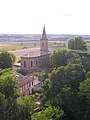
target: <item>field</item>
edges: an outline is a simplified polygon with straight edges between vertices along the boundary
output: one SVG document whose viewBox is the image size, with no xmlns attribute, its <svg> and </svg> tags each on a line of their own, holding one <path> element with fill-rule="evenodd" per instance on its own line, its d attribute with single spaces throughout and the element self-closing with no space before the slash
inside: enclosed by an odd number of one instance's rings
<svg viewBox="0 0 90 120">
<path fill-rule="evenodd" d="M 36 47 L 30 46 L 28 44 L 26 45 L 21 45 L 17 43 L 18 44 L 10 44 L 12 43 L 8 44 L 4 43 L 6 44 L 2 43 L 0 43 L 0 51 L 7 51 L 14 54 L 16 57 L 16 62 L 18 62 L 19 61 L 21 56 L 30 52 L 31 51 L 35 51 L 39 48 Z"/>
<path fill-rule="evenodd" d="M 38 50 L 39 50 L 39 43 L 37 44 L 36 45 L 34 41 L 32 44 L 28 43 L 25 43 L 25 46 L 23 43 L 23 45 L 16 43 L 18 44 L 14 43 L 16 44 L 11 43 L 13 44 L 9 43 L 9 44 L 4 43 L 6 44 L 0 43 L 0 51 L 9 51 L 9 52 L 14 54 L 16 57 L 16 61 L 17 63 L 20 59 L 20 57 L 30 52 L 34 52 Z M 49 41 L 49 50 L 52 51 L 58 48 L 67 48 L 67 42 L 63 41 Z M 88 51 L 90 54 L 90 44 L 88 44 Z"/>
<path fill-rule="evenodd" d="M 31 47 L 28 46 L 16 45 L 10 44 L 0 44 L 0 51 L 11 51 L 24 49 L 29 48 Z"/>
</svg>

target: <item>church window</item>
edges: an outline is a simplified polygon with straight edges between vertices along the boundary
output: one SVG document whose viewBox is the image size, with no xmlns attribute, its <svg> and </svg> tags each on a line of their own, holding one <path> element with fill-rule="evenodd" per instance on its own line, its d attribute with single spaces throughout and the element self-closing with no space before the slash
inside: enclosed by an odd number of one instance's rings
<svg viewBox="0 0 90 120">
<path fill-rule="evenodd" d="M 43 58 L 42 60 L 42 65 L 43 63 Z"/>
<path fill-rule="evenodd" d="M 31 67 L 33 67 L 33 61 L 31 61 Z"/>
<path fill-rule="evenodd" d="M 29 87 L 31 87 L 31 83 L 29 81 Z"/>
<path fill-rule="evenodd" d="M 32 82 L 32 87 L 33 85 L 33 80 Z"/>
<path fill-rule="evenodd" d="M 39 60 L 39 66 L 40 64 L 40 58 Z"/>
<path fill-rule="evenodd" d="M 37 65 L 37 59 L 36 61 L 36 67 Z"/>
<path fill-rule="evenodd" d="M 24 67 L 26 67 L 26 61 L 24 61 Z"/>
</svg>

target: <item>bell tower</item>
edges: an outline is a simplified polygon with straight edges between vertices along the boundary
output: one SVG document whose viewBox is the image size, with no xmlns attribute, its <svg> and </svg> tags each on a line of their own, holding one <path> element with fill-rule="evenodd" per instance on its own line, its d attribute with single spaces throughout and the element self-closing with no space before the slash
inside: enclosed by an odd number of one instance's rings
<svg viewBox="0 0 90 120">
<path fill-rule="evenodd" d="M 45 28 L 45 24 L 44 26 L 42 36 L 40 40 L 40 48 L 41 54 L 48 54 L 48 41 Z"/>
</svg>

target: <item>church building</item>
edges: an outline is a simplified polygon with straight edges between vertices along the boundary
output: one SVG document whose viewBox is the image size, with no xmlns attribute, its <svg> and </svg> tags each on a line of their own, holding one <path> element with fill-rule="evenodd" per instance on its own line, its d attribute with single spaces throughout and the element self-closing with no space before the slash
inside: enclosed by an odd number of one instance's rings
<svg viewBox="0 0 90 120">
<path fill-rule="evenodd" d="M 40 47 L 39 51 L 32 52 L 32 51 L 29 53 L 21 57 L 21 71 L 30 72 L 32 72 L 42 70 L 42 68 L 48 66 L 49 62 L 49 56 L 50 52 L 48 50 L 48 40 L 45 29 L 45 24 L 44 26 L 42 36 L 40 40 Z"/>
</svg>

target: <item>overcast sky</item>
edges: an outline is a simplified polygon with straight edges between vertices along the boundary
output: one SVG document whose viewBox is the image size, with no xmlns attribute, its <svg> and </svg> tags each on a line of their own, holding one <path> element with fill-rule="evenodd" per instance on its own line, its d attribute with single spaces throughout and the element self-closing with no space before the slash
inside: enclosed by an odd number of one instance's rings
<svg viewBox="0 0 90 120">
<path fill-rule="evenodd" d="M 22 33 L 20 34 L 26 33 L 30 34 L 34 33 L 38 33 L 40 34 L 42 33 L 42 29 L 44 24 L 46 25 L 46 32 L 49 34 L 89 34 L 90 36 L 90 0 L 0 0 L 0 33 Z"/>
</svg>

